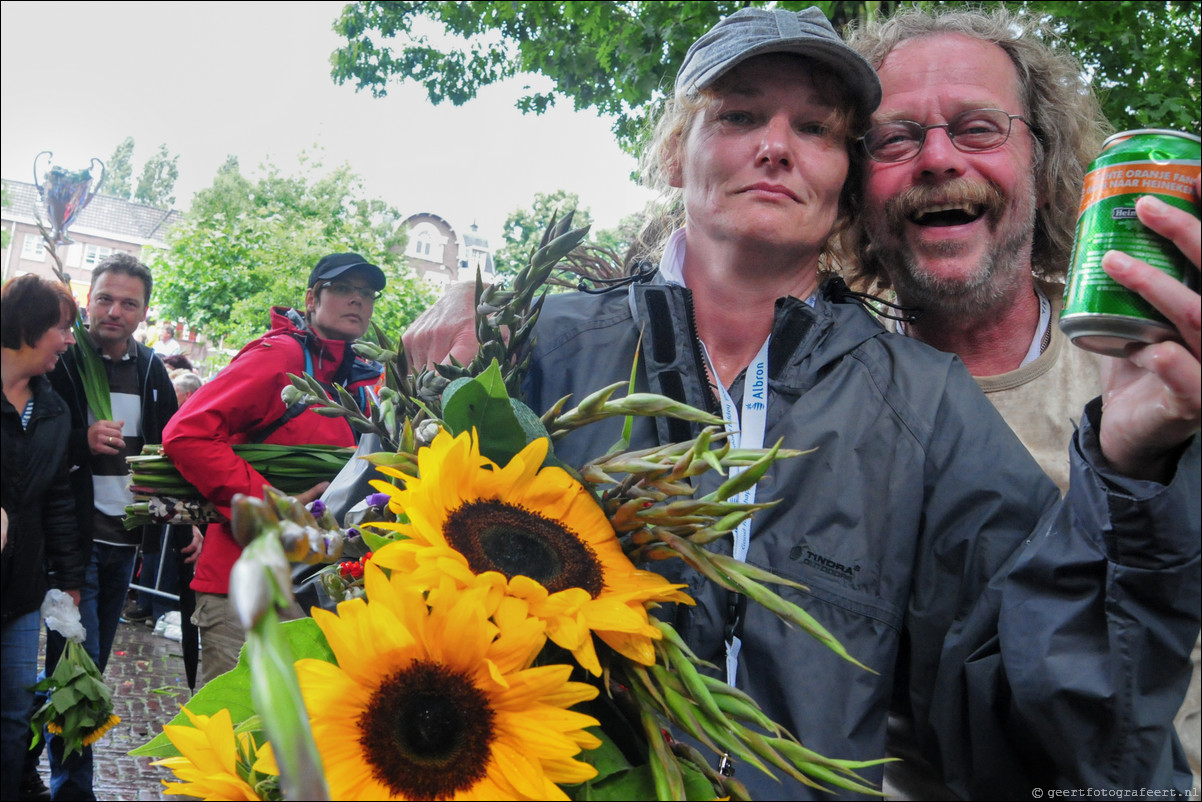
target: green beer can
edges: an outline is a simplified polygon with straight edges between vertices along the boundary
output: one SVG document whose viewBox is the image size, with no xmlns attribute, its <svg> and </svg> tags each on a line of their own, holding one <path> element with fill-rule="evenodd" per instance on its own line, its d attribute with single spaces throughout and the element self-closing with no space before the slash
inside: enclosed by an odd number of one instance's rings
<svg viewBox="0 0 1202 802">
<path fill-rule="evenodd" d="M 1144 226 L 1136 217 L 1135 202 L 1140 196 L 1151 195 L 1198 216 L 1193 186 L 1202 168 L 1202 138 L 1192 134 L 1156 129 L 1142 129 L 1117 133 L 1105 140 L 1101 154 L 1093 161 L 1085 178 L 1060 327 L 1076 346 L 1106 355 L 1123 356 L 1130 344 L 1151 343 L 1177 338 L 1176 328 L 1144 299 L 1112 280 L 1101 267 L 1102 256 L 1109 250 L 1121 251 L 1162 270 L 1196 290 L 1197 271 L 1172 243 Z"/>
</svg>

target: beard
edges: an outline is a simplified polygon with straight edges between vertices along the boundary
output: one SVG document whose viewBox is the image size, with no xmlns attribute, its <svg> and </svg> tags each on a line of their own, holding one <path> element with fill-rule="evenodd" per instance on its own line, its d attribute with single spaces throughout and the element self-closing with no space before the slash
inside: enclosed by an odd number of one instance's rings
<svg viewBox="0 0 1202 802">
<path fill-rule="evenodd" d="M 988 312 L 1007 297 L 1014 286 L 1030 275 L 1031 246 L 1036 219 L 1036 199 L 1034 187 L 1030 183 L 1020 190 L 1023 195 L 1013 206 L 1004 191 L 994 182 L 958 179 L 938 186 L 917 185 L 886 201 L 883 214 L 872 215 L 869 225 L 871 257 L 883 265 L 901 304 L 920 308 L 928 315 L 941 317 L 976 318 Z M 920 210 L 940 205 L 957 205 L 964 208 L 977 207 L 987 223 L 992 241 L 979 257 L 968 256 L 969 246 L 960 242 L 943 242 L 927 247 L 922 255 L 915 252 L 905 236 L 906 226 Z M 944 275 L 927 264 L 928 259 L 953 259 L 962 254 L 967 258 L 977 258 L 976 264 L 952 276 Z"/>
</svg>

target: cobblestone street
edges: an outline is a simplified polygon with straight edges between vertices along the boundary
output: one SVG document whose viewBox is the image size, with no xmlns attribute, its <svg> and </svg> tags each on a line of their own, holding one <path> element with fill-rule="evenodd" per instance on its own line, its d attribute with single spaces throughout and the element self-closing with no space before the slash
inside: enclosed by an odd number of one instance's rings
<svg viewBox="0 0 1202 802">
<path fill-rule="evenodd" d="M 112 690 L 115 712 L 122 720 L 94 746 L 94 792 L 98 800 L 179 800 L 185 797 L 163 795 L 162 779 L 174 779 L 170 771 L 150 765 L 150 759 L 130 757 L 129 751 L 147 742 L 178 714 L 180 708 L 190 697 L 179 643 L 155 634 L 146 624 L 121 621 L 104 678 Z M 49 786 L 48 759 L 44 754 L 39 768 L 44 779 Z M 42 658 L 44 660 L 44 627 Z"/>
</svg>

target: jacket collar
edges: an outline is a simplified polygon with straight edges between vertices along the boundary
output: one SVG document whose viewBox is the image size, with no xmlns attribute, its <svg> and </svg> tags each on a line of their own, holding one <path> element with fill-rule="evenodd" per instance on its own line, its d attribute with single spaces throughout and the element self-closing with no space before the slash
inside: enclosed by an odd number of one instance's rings
<svg viewBox="0 0 1202 802">
<path fill-rule="evenodd" d="M 811 303 L 790 296 L 777 299 L 769 356 L 770 380 L 799 387 L 809 383 L 803 376 L 811 376 L 824 365 L 837 361 L 870 339 L 883 333 L 884 329 L 863 307 L 840 292 L 839 278 L 831 278 L 823 282 Z M 697 377 L 700 356 L 692 314 L 691 291 L 682 286 L 665 282 L 658 274 L 648 283 L 629 286 L 631 308 L 636 324 L 643 332 L 643 351 L 649 370 L 668 367 L 685 372 L 680 378 Z"/>
<path fill-rule="evenodd" d="M 305 317 L 299 310 L 285 307 L 272 307 L 271 312 L 272 329 L 265 337 L 285 335 L 297 338 L 319 366 L 324 362 L 327 369 L 334 365 L 334 381 L 351 385 L 374 380 L 383 373 L 383 366 L 379 363 L 356 355 L 349 341 L 323 339 L 310 328 Z"/>
<path fill-rule="evenodd" d="M 34 407 L 32 419 L 38 419 L 64 413 L 66 409 L 65 401 L 54 391 L 48 377 L 39 374 L 31 377 L 29 384 L 34 402 Z M 21 410 L 16 410 L 5 396 L 0 395 L 3 407 L 21 414 Z"/>
</svg>

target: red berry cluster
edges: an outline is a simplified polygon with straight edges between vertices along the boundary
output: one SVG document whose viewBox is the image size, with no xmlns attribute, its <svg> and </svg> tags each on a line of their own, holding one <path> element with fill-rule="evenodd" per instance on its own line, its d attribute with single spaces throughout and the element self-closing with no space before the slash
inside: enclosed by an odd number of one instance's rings
<svg viewBox="0 0 1202 802">
<path fill-rule="evenodd" d="M 362 578 L 364 573 L 364 568 L 374 554 L 369 551 L 357 561 L 346 561 L 339 563 L 338 568 L 339 575 L 345 580 L 352 581 Z"/>
</svg>

